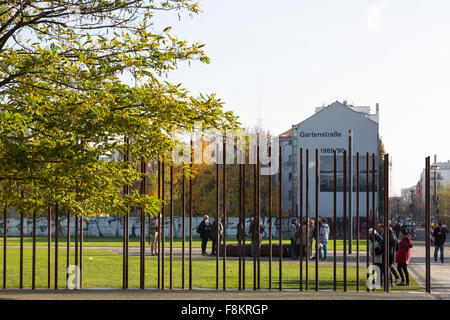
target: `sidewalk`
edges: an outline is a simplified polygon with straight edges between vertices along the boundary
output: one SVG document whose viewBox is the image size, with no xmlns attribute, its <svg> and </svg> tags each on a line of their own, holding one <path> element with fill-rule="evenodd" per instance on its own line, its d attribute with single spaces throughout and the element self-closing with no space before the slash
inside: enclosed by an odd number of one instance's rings
<svg viewBox="0 0 450 320">
<path fill-rule="evenodd" d="M 434 262 L 434 246 L 431 246 L 430 251 L 431 264 L 430 262 L 431 270 L 430 269 L 431 276 L 431 292 L 441 292 L 450 293 L 450 261 L 445 257 L 445 263 L 441 263 L 438 256 L 438 262 Z M 414 246 L 412 250 L 412 256 L 410 264 L 408 268 L 411 274 L 421 286 L 425 288 L 425 241 L 414 241 Z"/>
</svg>

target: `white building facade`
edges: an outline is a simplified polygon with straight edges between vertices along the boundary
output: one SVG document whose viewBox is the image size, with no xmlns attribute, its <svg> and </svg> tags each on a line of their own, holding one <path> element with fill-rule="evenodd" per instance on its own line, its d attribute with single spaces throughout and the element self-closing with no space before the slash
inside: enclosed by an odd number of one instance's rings
<svg viewBox="0 0 450 320">
<path fill-rule="evenodd" d="M 372 191 L 372 154 L 375 154 L 375 181 L 378 181 L 379 116 L 377 103 L 376 108 L 376 113 L 370 114 L 370 107 L 357 107 L 336 101 L 328 106 L 317 108 L 315 114 L 303 121 L 295 125 L 288 131 L 280 135 L 280 143 L 283 149 L 283 211 L 291 216 L 300 216 L 300 148 L 303 148 L 303 218 L 306 212 L 306 165 L 309 171 L 309 215 L 315 217 L 316 159 L 316 148 L 319 152 L 319 216 L 324 217 L 333 217 L 334 166 L 334 149 L 337 154 L 337 195 L 336 208 L 338 217 L 343 217 L 343 151 L 347 150 L 347 162 L 349 162 L 349 129 L 352 133 L 353 174 L 352 215 L 356 217 L 356 156 L 359 152 L 360 181 L 359 212 L 361 217 L 366 217 L 366 194 L 367 190 L 366 175 L 366 154 L 369 153 L 370 164 L 369 169 L 369 186 Z M 375 204 L 378 204 L 378 183 L 375 183 Z M 370 194 L 369 206 L 372 211 L 372 194 Z M 309 150 L 309 160 L 306 160 L 306 150 Z M 349 173 L 347 169 L 347 178 L 349 182 Z M 349 190 L 349 184 L 347 184 L 347 193 Z"/>
</svg>

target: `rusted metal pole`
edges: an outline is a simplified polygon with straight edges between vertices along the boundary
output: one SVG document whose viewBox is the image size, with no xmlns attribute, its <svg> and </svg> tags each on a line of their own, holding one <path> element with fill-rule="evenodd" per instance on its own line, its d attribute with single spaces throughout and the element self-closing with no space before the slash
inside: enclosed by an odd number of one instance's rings
<svg viewBox="0 0 450 320">
<path fill-rule="evenodd" d="M 128 268 L 128 261 L 127 248 L 128 250 L 127 241 L 128 219 L 128 210 L 127 208 L 127 212 L 123 217 L 123 253 L 122 260 L 123 258 L 122 267 L 122 288 L 127 290 L 128 286 L 127 280 Z M 129 161 L 128 156 L 129 158 L 128 143 L 128 138 L 124 136 L 124 142 L 127 146 L 127 148 L 124 155 L 124 162 L 128 162 Z M 129 191 L 128 185 L 124 184 L 123 191 L 124 196 L 128 195 Z"/>
<path fill-rule="evenodd" d="M 431 294 L 431 283 L 430 262 L 430 258 L 431 260 L 430 253 L 430 216 L 430 158 L 428 155 L 425 162 L 425 208 L 425 234 L 426 238 L 425 240 L 426 248 L 425 246 L 426 255 L 425 266 L 426 272 L 425 276 L 426 280 L 426 292 Z"/>
<path fill-rule="evenodd" d="M 389 228 L 389 154 L 385 154 L 384 159 L 384 178 L 385 182 L 384 197 L 384 203 L 385 201 L 384 210 L 384 288 L 386 292 L 389 292 L 389 275 L 390 271 L 389 258 L 389 235 L 390 231 Z"/>
<path fill-rule="evenodd" d="M 315 168 L 315 215 L 316 225 L 315 230 L 316 244 L 315 265 L 316 263 L 315 270 L 315 290 L 319 292 L 319 235 L 320 224 L 319 217 L 319 183 L 320 185 L 319 178 L 319 151 L 317 148 L 315 151 L 316 155 Z"/>
<path fill-rule="evenodd" d="M 376 171 L 375 154 L 372 153 L 372 227 L 375 231 L 376 227 L 375 208 L 375 191 L 376 187 L 375 172 Z M 373 243 L 372 250 L 372 264 L 375 265 L 375 244 L 374 246 L 375 240 L 375 233 L 372 233 L 372 245 Z M 375 287 L 373 287 L 373 292 L 375 289 Z"/>
<path fill-rule="evenodd" d="M 299 283 L 300 281 L 299 290 L 303 292 L 303 257 L 304 253 L 303 246 L 303 148 L 300 148 L 300 157 L 299 180 L 299 195 L 300 199 L 299 212 L 300 210 L 299 219 L 300 232 L 299 243 L 299 266 Z"/>
<path fill-rule="evenodd" d="M 70 264 L 70 245 L 71 227 L 71 215 L 70 210 L 68 210 L 67 215 L 67 239 L 66 258 L 66 287 L 67 285 L 67 281 L 69 277 L 69 273 L 68 272 Z"/>
<path fill-rule="evenodd" d="M 257 181 L 257 164 L 253 164 L 253 215 L 252 219 L 253 223 L 253 230 L 251 231 L 252 235 L 252 240 L 253 260 L 253 290 L 256 290 L 257 266 L 257 252 L 255 239 L 257 236 Z"/>
<path fill-rule="evenodd" d="M 79 276 L 80 282 L 79 280 L 80 288 L 83 288 L 83 245 L 84 233 L 83 220 L 83 216 L 80 216 L 80 256 L 79 258 L 80 262 L 80 267 L 79 272 L 80 272 Z"/>
<path fill-rule="evenodd" d="M 3 218 L 4 218 L 3 225 L 3 289 L 6 289 L 7 269 L 7 208 L 6 199 L 5 201 L 4 211 Z"/>
<path fill-rule="evenodd" d="M 261 233 L 260 235 L 261 229 L 260 227 L 261 223 L 261 205 L 260 192 L 261 194 L 260 187 L 260 163 L 259 146 L 258 144 L 257 151 L 257 167 L 256 165 L 257 173 L 257 181 L 256 179 L 257 185 L 257 199 L 256 197 L 257 203 L 257 234 L 256 232 L 257 239 L 256 237 L 257 245 L 257 288 L 259 291 L 260 287 L 260 259 L 261 251 L 260 253 L 261 245 Z"/>
<path fill-rule="evenodd" d="M 173 288 L 173 224 L 174 220 L 173 209 L 173 167 L 174 166 L 170 165 L 170 283 L 170 290 L 174 289 Z"/>
<path fill-rule="evenodd" d="M 162 209 L 161 220 L 162 222 L 160 226 L 161 226 L 161 279 L 161 289 L 165 291 L 165 202 L 164 204 L 165 198 L 165 162 L 161 162 L 161 191 Z"/>
<path fill-rule="evenodd" d="M 32 248 L 32 289 L 35 289 L 36 269 L 36 211 L 34 211 L 33 214 L 33 224 L 32 229 L 33 227 L 32 235 L 33 239 Z M 4 281 L 4 286 L 6 286 L 6 281 Z"/>
<path fill-rule="evenodd" d="M 141 228 L 140 235 L 140 289 L 145 289 L 145 215 L 146 217 L 145 211 L 141 207 L 140 214 L 140 230 Z M 141 182 L 141 186 L 140 191 L 141 195 L 146 195 L 146 176 L 145 178 L 146 170 L 146 163 L 145 159 L 141 156 L 140 166 L 141 164 L 141 170 L 140 170 L 143 175 Z"/>
<path fill-rule="evenodd" d="M 279 146 L 279 200 L 278 207 L 279 215 L 279 289 L 281 292 L 282 288 L 282 258 L 283 254 L 282 239 L 282 173 L 283 161 L 282 148 L 283 147 Z"/>
<path fill-rule="evenodd" d="M 78 258 L 78 238 L 79 234 L 78 221 L 78 216 L 75 216 L 75 266 L 78 267 L 79 267 Z M 75 284 L 75 289 L 78 289 L 78 279 L 76 279 Z M 77 277 L 79 276 L 78 271 L 77 271 L 76 275 Z"/>
<path fill-rule="evenodd" d="M 268 202 L 269 200 L 268 209 L 268 216 L 269 216 L 268 220 L 269 228 L 269 267 L 269 290 L 272 290 L 272 256 L 273 252 L 272 243 L 272 200 L 273 193 L 272 187 L 272 175 L 271 173 L 268 177 L 268 189 L 269 187 L 268 194 Z M 269 147 L 268 152 L 269 158 L 272 159 L 271 148 L 272 147 Z M 272 165 L 274 163 L 270 162 L 271 171 L 273 169 Z M 244 229 L 245 227 L 245 210 L 244 212 Z M 244 257 L 245 255 L 245 245 L 244 247 Z M 245 183 L 245 174 L 244 176 L 244 185 Z M 244 197 L 244 204 L 245 202 L 245 195 Z M 245 264 L 245 260 L 244 258 L 244 262 Z"/>
<path fill-rule="evenodd" d="M 305 168 L 305 202 L 306 224 L 306 241 L 305 248 L 306 252 L 305 265 L 305 290 L 308 291 L 309 289 L 309 265 L 310 253 L 309 255 L 310 248 L 309 239 L 310 225 L 309 206 L 310 208 L 309 201 L 309 149 L 306 149 Z"/>
<path fill-rule="evenodd" d="M 58 289 L 58 254 L 59 238 L 58 233 L 59 219 L 59 215 L 58 204 L 55 204 L 55 289 Z M 50 237 L 51 235 L 51 230 L 50 232 Z M 50 226 L 51 228 L 51 224 L 50 222 Z M 50 220 L 51 222 L 51 217 Z"/>
<path fill-rule="evenodd" d="M 47 267 L 48 265 L 47 272 L 47 288 L 50 289 L 51 285 L 51 232 L 52 228 L 51 227 L 52 223 L 51 216 L 51 209 L 50 205 L 48 205 L 47 210 L 47 221 L 48 225 L 47 236 L 47 247 L 48 251 L 47 260 Z"/>
<path fill-rule="evenodd" d="M 189 238 L 189 290 L 192 290 L 192 232 L 193 228 L 192 224 L 193 216 L 193 185 L 192 175 L 189 182 L 189 191 L 190 197 L 189 201 L 190 221 L 189 229 L 190 227 Z M 193 142 L 192 139 L 190 143 L 191 145 L 191 164 L 190 162 L 191 173 L 193 170 L 193 155 L 194 157 L 193 150 Z"/>
<path fill-rule="evenodd" d="M 237 232 L 238 244 L 238 274 L 239 272 L 238 279 L 238 290 L 242 290 L 242 242 L 241 235 L 243 235 L 242 230 L 242 189 L 243 185 L 242 180 L 242 166 L 243 165 L 239 164 L 239 196 L 238 213 L 239 215 Z"/>
<path fill-rule="evenodd" d="M 216 168 L 216 221 L 216 240 L 215 245 L 212 250 L 215 250 L 216 256 L 216 290 L 219 290 L 219 259 L 220 245 L 219 226 L 220 206 L 220 202 L 219 198 L 220 194 L 219 186 L 220 188 L 219 181 L 219 165 L 217 162 L 215 166 Z"/>
<path fill-rule="evenodd" d="M 185 287 L 185 228 L 185 217 L 186 213 L 185 202 L 185 173 L 183 168 L 182 175 L 182 188 L 181 192 L 182 210 L 182 289 L 186 288 Z"/>
<path fill-rule="evenodd" d="M 4 211 L 3 218 L 4 218 L 3 225 L 3 289 L 6 289 L 7 269 L 7 208 L 6 199 L 5 201 Z"/>
<path fill-rule="evenodd" d="M 54 288 L 57 289 L 58 289 L 58 258 L 59 238 L 58 232 L 59 220 L 59 212 L 58 203 L 56 203 L 55 206 L 55 257 L 54 278 L 55 276 L 54 284 Z"/>
<path fill-rule="evenodd" d="M 246 243 L 245 232 L 246 228 L 245 227 L 246 211 L 245 202 L 246 204 L 245 193 L 246 180 L 245 177 L 246 177 L 245 170 L 245 164 L 242 165 L 243 185 L 243 197 L 242 208 L 243 214 L 242 212 L 243 218 L 243 258 L 242 279 L 242 289 L 245 290 L 246 288 L 245 280 L 246 262 Z"/>
<path fill-rule="evenodd" d="M 359 199 L 360 177 L 360 161 L 359 152 L 357 152 L 356 157 L 356 235 L 357 239 L 356 248 L 356 290 L 359 291 L 359 256 L 360 258 L 359 252 L 360 230 L 360 226 L 359 205 Z"/>
<path fill-rule="evenodd" d="M 222 180 L 223 186 L 223 290 L 226 290 L 226 144 L 224 141 L 223 146 L 223 182 Z"/>
<path fill-rule="evenodd" d="M 23 289 L 23 248 L 24 250 L 23 243 L 23 236 L 24 230 L 23 226 L 24 222 L 24 215 L 22 211 L 20 213 L 20 262 L 19 281 L 19 288 L 22 289 Z M 22 196 L 23 198 L 23 194 L 22 192 Z"/>
<path fill-rule="evenodd" d="M 368 271 L 369 269 L 369 260 L 370 256 L 369 247 L 369 241 L 370 241 L 369 237 L 370 207 L 369 200 L 370 202 L 370 175 L 369 171 L 370 167 L 370 157 L 368 151 L 366 154 L 366 267 Z M 367 272 L 367 278 L 366 282 L 369 278 L 369 275 Z M 367 291 L 369 291 L 369 287 L 367 285 Z"/>
<path fill-rule="evenodd" d="M 336 208 L 337 200 L 337 154 L 335 149 L 334 152 L 334 165 L 333 169 L 334 174 L 333 185 L 333 229 L 334 237 L 333 242 L 334 240 L 333 255 L 333 290 L 336 291 L 337 289 L 336 281 L 337 279 L 337 268 L 336 270 L 337 265 L 336 260 L 337 246 L 337 212 Z"/>
<path fill-rule="evenodd" d="M 344 150 L 343 157 L 343 258 L 344 258 L 343 262 L 344 266 L 343 273 L 343 290 L 347 292 L 347 181 L 347 152 L 348 151 Z"/>
<path fill-rule="evenodd" d="M 157 244 L 158 248 L 157 249 L 158 254 L 157 271 L 158 273 L 157 286 L 159 290 L 161 287 L 161 255 L 160 251 L 161 235 L 161 227 L 162 223 L 161 218 L 161 209 L 158 213 L 158 225 L 157 223 L 158 229 L 158 240 Z M 158 161 L 158 192 L 157 190 L 158 200 L 162 199 L 161 198 L 161 163 L 159 159 Z"/>
</svg>

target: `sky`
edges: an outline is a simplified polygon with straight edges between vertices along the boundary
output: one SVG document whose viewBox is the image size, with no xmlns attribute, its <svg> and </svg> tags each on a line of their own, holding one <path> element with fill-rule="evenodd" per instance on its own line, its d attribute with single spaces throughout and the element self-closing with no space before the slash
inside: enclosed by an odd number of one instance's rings
<svg viewBox="0 0 450 320">
<path fill-rule="evenodd" d="M 344 100 L 358 106 L 371 106 L 373 111 L 376 103 L 380 103 L 380 136 L 392 158 L 394 195 L 400 193 L 400 188 L 416 185 L 425 164 L 425 157 L 437 155 L 438 161 L 450 160 L 449 136 L 450 112 L 450 0 L 297 0 L 274 1 L 262 0 L 200 0 L 201 14 L 192 16 L 163 13 L 155 17 L 155 29 L 172 26 L 173 33 L 188 41 L 198 41 L 206 44 L 206 53 L 211 59 L 211 64 L 191 63 L 190 67 L 186 64 L 169 74 L 167 81 L 181 83 L 194 94 L 215 92 L 225 103 L 225 109 L 235 112 L 244 126 L 255 127 L 260 113 L 264 127 L 276 135 L 287 130 L 293 125 L 312 115 L 316 107 Z"/>
</svg>

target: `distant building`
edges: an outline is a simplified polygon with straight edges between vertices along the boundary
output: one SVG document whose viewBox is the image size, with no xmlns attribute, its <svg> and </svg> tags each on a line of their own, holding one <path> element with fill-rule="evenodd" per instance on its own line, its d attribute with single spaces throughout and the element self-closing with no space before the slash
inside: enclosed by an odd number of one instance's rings
<svg viewBox="0 0 450 320">
<path fill-rule="evenodd" d="M 353 140 L 353 192 L 353 212 L 355 212 L 356 202 L 356 155 L 359 151 L 360 159 L 360 215 L 366 217 L 366 197 L 365 193 L 367 189 L 366 172 L 366 152 L 370 155 L 370 169 L 372 165 L 372 153 L 376 156 L 375 173 L 377 182 L 379 127 L 379 112 L 377 103 L 376 113 L 370 113 L 370 107 L 361 107 L 348 105 L 346 101 L 342 103 L 336 101 L 328 106 L 316 108 L 316 112 L 312 116 L 297 124 L 293 125 L 291 129 L 279 135 L 281 145 L 283 149 L 283 210 L 291 216 L 299 216 L 300 198 L 299 178 L 300 164 L 300 148 L 303 148 L 303 163 L 305 169 L 306 163 L 306 149 L 309 149 L 309 210 L 310 216 L 315 214 L 315 149 L 319 150 L 320 161 L 319 214 L 323 217 L 333 216 L 333 183 L 334 149 L 337 153 L 337 215 L 342 217 L 343 203 L 343 151 L 348 150 L 349 130 L 352 130 Z M 306 174 L 304 170 L 303 179 L 303 190 L 305 191 Z M 304 211 L 306 208 L 306 202 L 304 197 L 303 202 Z M 375 203 L 378 203 L 378 193 L 376 192 Z M 369 173 L 372 179 L 372 168 Z M 370 209 L 372 206 L 370 197 Z M 376 183 L 376 191 L 378 187 Z"/>
<path fill-rule="evenodd" d="M 437 155 L 434 156 L 434 161 L 431 165 L 430 176 L 430 187 L 431 197 L 433 197 L 435 188 L 435 179 L 436 181 L 436 192 L 442 184 L 450 185 L 450 159 L 446 162 L 437 162 Z M 425 169 L 423 169 L 420 178 L 420 182 L 422 186 L 425 186 Z M 421 188 L 421 199 L 425 199 L 425 188 Z M 436 170 L 432 169 L 436 166 L 439 168 Z"/>
</svg>

